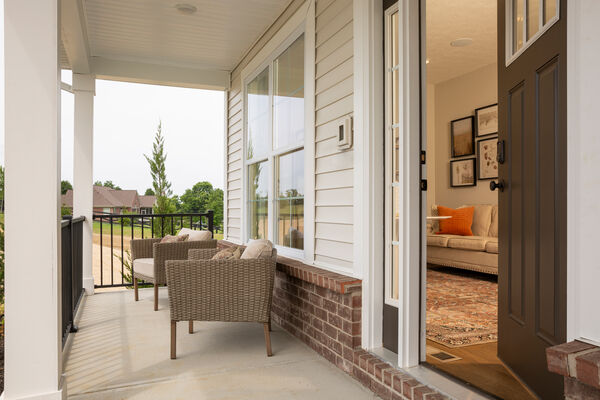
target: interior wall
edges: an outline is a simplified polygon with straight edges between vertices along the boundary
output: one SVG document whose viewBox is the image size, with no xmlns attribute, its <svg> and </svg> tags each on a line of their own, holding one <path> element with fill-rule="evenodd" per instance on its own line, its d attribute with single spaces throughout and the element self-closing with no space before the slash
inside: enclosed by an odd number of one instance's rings
<svg viewBox="0 0 600 400">
<path fill-rule="evenodd" d="M 435 84 L 427 84 L 426 93 L 426 114 L 426 161 L 428 186 L 427 191 L 427 210 L 431 210 L 432 205 L 435 204 L 436 194 L 436 164 L 435 141 L 435 134 L 436 130 L 435 121 Z"/>
<path fill-rule="evenodd" d="M 434 96 L 434 112 L 435 128 L 433 143 L 435 147 L 435 177 L 433 181 L 435 185 L 434 198 L 435 204 L 456 208 L 466 204 L 497 204 L 497 192 L 492 192 L 489 188 L 490 180 L 477 181 L 477 186 L 450 188 L 450 160 L 473 158 L 477 155 L 451 159 L 450 121 L 460 118 L 473 115 L 476 108 L 497 103 L 497 64 L 494 63 L 453 79 L 436 84 L 433 90 Z"/>
</svg>

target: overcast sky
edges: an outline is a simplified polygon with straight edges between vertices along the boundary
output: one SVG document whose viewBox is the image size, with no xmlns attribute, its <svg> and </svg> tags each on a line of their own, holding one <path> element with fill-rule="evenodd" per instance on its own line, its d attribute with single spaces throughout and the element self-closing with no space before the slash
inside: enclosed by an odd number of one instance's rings
<svg viewBox="0 0 600 400">
<path fill-rule="evenodd" d="M 97 80 L 94 113 L 94 180 L 111 180 L 124 189 L 136 189 L 142 194 L 152 183 L 148 165 L 143 154 L 151 154 L 153 141 L 158 123 L 161 119 L 167 154 L 166 171 L 174 193 L 179 195 L 199 181 L 208 181 L 217 187 L 223 188 L 223 168 L 224 92 Z M 73 94 L 62 91 L 61 107 L 62 135 L 62 178 L 72 182 L 73 172 Z M 4 48 L 3 7 L 0 7 L 0 97 L 0 162 L 4 166 Z M 69 73 L 62 76 L 70 83 Z"/>
<path fill-rule="evenodd" d="M 167 177 L 171 181 L 174 194 L 180 194 L 200 181 L 208 181 L 217 187 L 223 188 L 223 130 L 224 92 L 127 83 L 97 80 L 94 113 L 94 180 L 111 180 L 122 188 L 135 189 L 142 193 L 152 184 L 149 168 L 143 154 L 151 155 L 153 141 L 159 121 L 162 121 L 162 131 L 165 138 Z M 62 91 L 62 177 L 72 182 L 73 170 L 72 158 L 73 152 L 73 95 Z"/>
</svg>

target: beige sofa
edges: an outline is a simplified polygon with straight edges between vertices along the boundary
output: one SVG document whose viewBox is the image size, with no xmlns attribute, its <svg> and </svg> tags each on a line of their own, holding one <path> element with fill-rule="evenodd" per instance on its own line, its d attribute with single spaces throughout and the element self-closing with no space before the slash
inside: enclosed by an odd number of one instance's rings
<svg viewBox="0 0 600 400">
<path fill-rule="evenodd" d="M 475 208 L 471 230 L 474 236 L 442 235 L 435 234 L 439 230 L 437 223 L 433 223 L 428 227 L 427 242 L 427 263 L 432 264 L 465 269 L 498 275 L 498 205 L 473 205 Z M 432 206 L 432 215 L 437 215 L 437 206 Z"/>
</svg>

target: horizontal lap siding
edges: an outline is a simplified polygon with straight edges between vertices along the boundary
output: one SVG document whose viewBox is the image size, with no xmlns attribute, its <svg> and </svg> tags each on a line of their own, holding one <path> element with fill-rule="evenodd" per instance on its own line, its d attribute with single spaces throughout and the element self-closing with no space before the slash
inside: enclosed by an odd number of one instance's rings
<svg viewBox="0 0 600 400">
<path fill-rule="evenodd" d="M 243 122 L 241 82 L 239 78 L 231 82 L 231 87 L 228 98 L 228 126 L 227 149 L 227 205 L 227 222 L 227 239 L 237 242 L 241 241 L 241 229 L 242 223 L 241 219 L 242 183 L 242 132 Z"/>
<path fill-rule="evenodd" d="M 324 265 L 329 265 L 351 271 L 353 267 L 353 151 L 340 151 L 337 147 L 336 135 L 338 119 L 353 114 L 353 45 L 352 0 L 317 0 L 316 7 L 315 123 L 316 127 L 315 136 L 315 261 Z"/>
</svg>

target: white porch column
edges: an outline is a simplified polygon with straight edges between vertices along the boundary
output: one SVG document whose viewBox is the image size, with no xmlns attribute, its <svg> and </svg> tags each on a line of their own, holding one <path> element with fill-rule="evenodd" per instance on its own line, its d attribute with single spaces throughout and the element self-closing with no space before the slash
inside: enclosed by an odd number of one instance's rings
<svg viewBox="0 0 600 400">
<path fill-rule="evenodd" d="M 86 220 L 83 226 L 83 285 L 87 295 L 94 294 L 94 287 L 92 245 L 93 223 L 92 219 L 93 209 L 93 106 L 95 91 L 95 76 L 88 74 L 80 74 L 74 73 L 72 84 L 74 96 L 74 148 L 73 181 L 73 217 L 85 216 Z"/>
<path fill-rule="evenodd" d="M 5 186 L 6 199 L 5 218 L 6 235 L 5 296 L 5 384 L 4 399 L 61 399 L 63 395 L 61 377 L 62 373 L 60 271 L 61 238 L 60 233 L 60 97 L 58 58 L 58 0 L 4 0 L 5 24 L 5 161 L 6 165 Z"/>
</svg>

